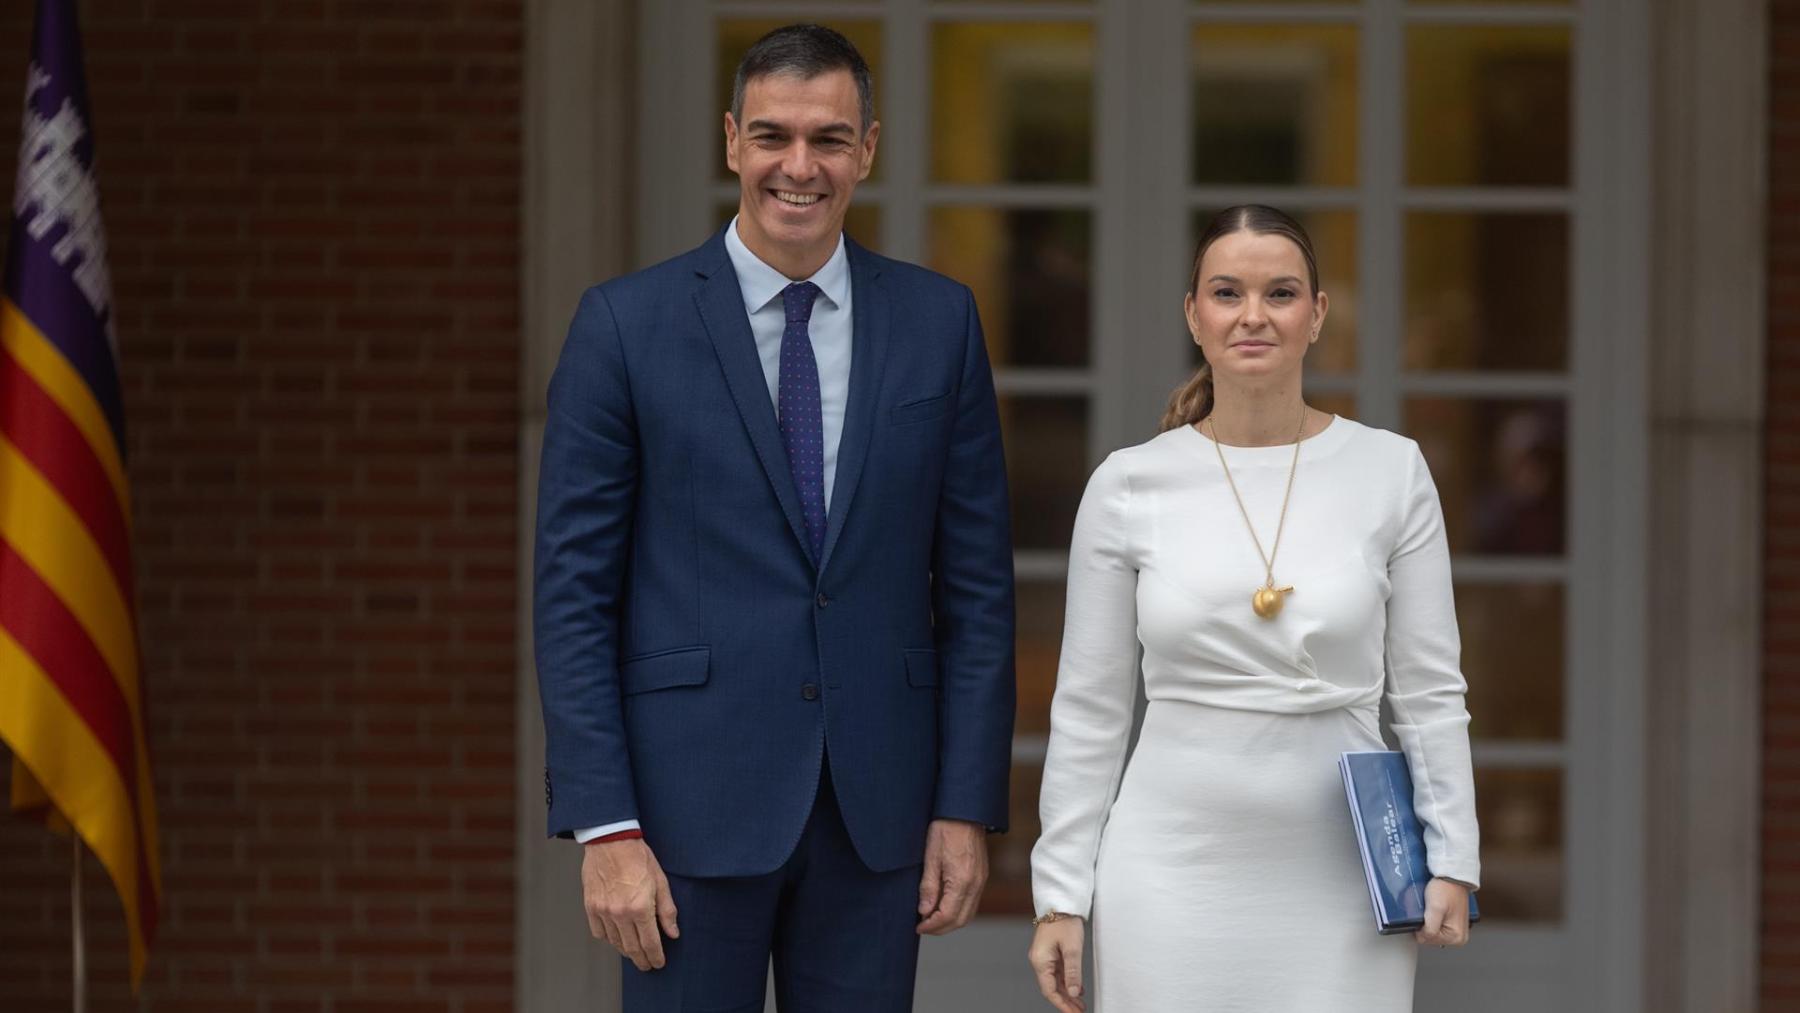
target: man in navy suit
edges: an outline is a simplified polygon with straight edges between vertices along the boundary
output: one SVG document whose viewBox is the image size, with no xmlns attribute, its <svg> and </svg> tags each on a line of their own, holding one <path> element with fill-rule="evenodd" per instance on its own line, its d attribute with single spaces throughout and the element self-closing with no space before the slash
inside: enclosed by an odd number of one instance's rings
<svg viewBox="0 0 1800 1013">
<path fill-rule="evenodd" d="M 987 875 L 985 833 L 1005 829 L 1014 697 L 1014 608 L 1008 501 L 994 387 L 972 295 L 962 284 L 870 252 L 843 237 L 845 210 L 877 151 L 869 72 L 853 45 L 831 29 L 799 24 L 769 33 L 743 57 L 724 124 L 727 160 L 742 182 L 738 217 L 696 251 L 590 289 L 580 302 L 549 390 L 537 529 L 534 632 L 547 733 L 549 832 L 584 841 L 583 894 L 591 929 L 624 954 L 627 1012 L 760 1010 L 771 957 L 782 1013 L 879 1013 L 910 1010 L 920 935 L 951 932 L 971 919 Z"/>
</svg>

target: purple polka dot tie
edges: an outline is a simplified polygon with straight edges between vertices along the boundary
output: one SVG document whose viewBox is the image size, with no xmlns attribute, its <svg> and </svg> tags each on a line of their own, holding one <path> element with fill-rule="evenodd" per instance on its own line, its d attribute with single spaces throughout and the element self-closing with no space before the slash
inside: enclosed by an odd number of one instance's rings
<svg viewBox="0 0 1800 1013">
<path fill-rule="evenodd" d="M 820 380 L 808 328 L 813 305 L 821 290 L 809 281 L 789 285 L 782 293 L 786 319 L 780 351 L 777 406 L 779 427 L 815 560 L 821 554 L 826 522 L 823 475 L 823 449 Z"/>
</svg>

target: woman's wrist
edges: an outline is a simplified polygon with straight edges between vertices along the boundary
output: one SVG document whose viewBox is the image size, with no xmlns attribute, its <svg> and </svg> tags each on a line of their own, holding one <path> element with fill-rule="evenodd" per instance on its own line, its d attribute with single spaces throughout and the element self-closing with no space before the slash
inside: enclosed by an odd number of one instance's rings
<svg viewBox="0 0 1800 1013">
<path fill-rule="evenodd" d="M 1081 916 L 1065 912 L 1050 910 L 1032 920 L 1034 926 L 1049 924 L 1065 920 L 1081 920 Z"/>
</svg>

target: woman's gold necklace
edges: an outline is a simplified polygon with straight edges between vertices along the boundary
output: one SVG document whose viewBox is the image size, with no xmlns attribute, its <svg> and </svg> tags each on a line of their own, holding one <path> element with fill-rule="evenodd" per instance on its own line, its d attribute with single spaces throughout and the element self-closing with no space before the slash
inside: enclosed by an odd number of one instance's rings
<svg viewBox="0 0 1800 1013">
<path fill-rule="evenodd" d="M 1294 592 L 1293 586 L 1276 587 L 1273 578 L 1273 565 L 1278 552 L 1300 453 L 1301 437 L 1304 431 L 1307 413 L 1303 404 L 1302 418 L 1294 442 L 1294 456 L 1280 514 L 1272 552 L 1265 553 L 1228 466 L 1211 417 L 1207 418 L 1205 424 L 1211 429 L 1211 436 L 1223 470 L 1251 537 L 1265 566 L 1265 584 L 1252 595 L 1252 607 L 1257 615 L 1266 620 L 1272 620 L 1281 612 L 1285 599 L 1281 596 Z"/>
</svg>

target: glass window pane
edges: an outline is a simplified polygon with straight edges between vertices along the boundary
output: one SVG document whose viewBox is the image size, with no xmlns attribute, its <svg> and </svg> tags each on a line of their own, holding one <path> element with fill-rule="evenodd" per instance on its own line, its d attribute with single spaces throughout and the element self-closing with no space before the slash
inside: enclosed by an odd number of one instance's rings
<svg viewBox="0 0 1800 1013">
<path fill-rule="evenodd" d="M 1341 393 L 1315 394 L 1308 393 L 1305 397 L 1306 402 L 1312 407 L 1320 411 L 1340 416 L 1347 419 L 1355 420 L 1357 416 L 1356 399 L 1354 395 Z"/>
<path fill-rule="evenodd" d="M 1408 32 L 1407 89 L 1408 180 L 1415 185 L 1512 185 L 1565 186 L 1570 178 L 1571 57 L 1569 28 L 1560 26 L 1433 26 L 1414 27 Z"/>
<path fill-rule="evenodd" d="M 858 243 L 865 247 L 879 252 L 881 248 L 881 207 L 873 202 L 853 202 L 847 210 L 844 225 L 845 232 Z M 715 209 L 715 227 L 722 227 L 738 213 L 737 202 L 720 202 Z"/>
<path fill-rule="evenodd" d="M 1565 551 L 1566 406 L 1555 400 L 1503 400 L 1415 397 L 1406 400 L 1404 415 L 1405 432 L 1420 443 L 1442 500 L 1450 547 L 1454 553 L 1494 555 L 1560 555 Z"/>
<path fill-rule="evenodd" d="M 1309 390 L 1304 393 L 1304 399 L 1308 405 L 1320 411 L 1354 420 L 1358 417 L 1357 400 L 1354 394 L 1339 390 L 1329 391 L 1313 391 Z M 1176 386 L 1191 377 L 1191 373 L 1178 376 L 1171 376 L 1168 383 L 1169 392 L 1172 393 Z M 1155 417 L 1160 420 L 1165 404 L 1160 402 L 1155 408 Z M 1197 368 L 1199 363 L 1197 354 L 1192 367 Z"/>
<path fill-rule="evenodd" d="M 977 298 L 989 354 L 996 367 L 1084 367 L 1089 363 L 1092 237 L 1090 212 L 1079 210 L 1019 210 L 976 207 L 938 207 L 929 212 L 929 266 L 970 286 Z"/>
<path fill-rule="evenodd" d="M 1482 370 L 1561 371 L 1567 367 L 1569 327 L 1569 232 L 1567 216 L 1559 214 L 1465 213 L 1413 213 L 1406 217 L 1406 253 L 1404 367 L 1409 371 L 1473 371 Z"/>
<path fill-rule="evenodd" d="M 1564 588 L 1558 583 L 1457 584 L 1456 609 L 1462 639 L 1464 672 L 1469 684 L 1468 708 L 1472 717 L 1471 734 L 1481 740 L 1560 741 L 1563 735 Z"/>
<path fill-rule="evenodd" d="M 1041 762 L 1018 760 L 1013 763 L 1010 776 L 1009 812 L 1010 824 L 1008 833 L 989 836 L 990 876 L 979 907 L 982 915 L 1031 915 L 1033 911 L 1030 878 L 1030 853 L 1041 831 L 1038 808 L 1042 771 Z"/>
<path fill-rule="evenodd" d="M 736 180 L 735 176 L 724 163 L 723 112 L 729 111 L 736 68 L 745 53 L 763 34 L 792 23 L 794 19 L 740 18 L 722 18 L 718 23 L 716 39 L 714 92 L 718 102 L 718 155 L 715 176 L 721 180 Z M 879 20 L 834 20 L 823 23 L 843 34 L 859 51 L 870 68 L 873 80 L 876 117 L 879 121 L 884 84 L 881 27 Z M 879 149 L 868 181 L 878 180 L 882 174 L 882 160 Z"/>
<path fill-rule="evenodd" d="M 846 213 L 844 228 L 847 234 L 859 244 L 869 249 L 877 251 L 881 251 L 881 207 L 873 203 L 852 203 Z"/>
<path fill-rule="evenodd" d="M 1197 184 L 1352 185 L 1356 182 L 1358 107 L 1357 29 L 1350 26 L 1204 24 L 1195 27 L 1192 38 L 1192 178 Z"/>
<path fill-rule="evenodd" d="M 1476 771 L 1476 810 L 1481 833 L 1482 887 L 1478 896 L 1484 921 L 1559 922 L 1563 914 L 1563 861 L 1562 776 L 1560 770 L 1487 769 Z"/>
<path fill-rule="evenodd" d="M 1060 652 L 1065 603 L 1065 583 L 1059 580 L 1021 580 L 1016 584 L 1017 628 L 1018 704 L 1015 734 L 1020 738 L 1040 745 L 1048 735 L 1050 710 Z M 984 914 L 1031 914 L 1029 855 L 1039 833 L 1038 806 L 1041 760 L 1019 758 L 1012 764 L 1010 808 L 1011 832 L 992 838 L 990 882 L 981 904 Z"/>
<path fill-rule="evenodd" d="M 999 403 L 1012 505 L 1013 540 L 1015 548 L 1067 550 L 1077 508 L 1089 473 L 1087 442 L 1089 406 L 1085 396 L 1002 396 Z"/>
<path fill-rule="evenodd" d="M 1015 589 L 1017 614 L 1016 654 L 1017 678 L 1017 710 L 1014 733 L 1023 736 L 1048 734 L 1050 706 L 1054 691 L 1060 654 L 1065 605 L 1065 583 L 1061 580 L 1019 580 Z"/>
<path fill-rule="evenodd" d="M 971 184 L 1011 182 L 1078 183 L 1092 179 L 1094 45 L 1092 26 L 1078 23 L 951 23 L 937 24 L 932 36 L 932 179 L 937 182 Z"/>
<path fill-rule="evenodd" d="M 1358 270 L 1357 215 L 1352 211 L 1310 211 L 1292 208 L 1282 208 L 1300 222 L 1313 244 L 1320 274 L 1320 286 L 1329 299 L 1327 318 L 1320 341 L 1308 349 L 1306 369 L 1319 373 L 1347 373 L 1355 370 L 1357 342 Z M 1194 249 L 1202 232 L 1220 208 L 1198 210 L 1193 217 L 1188 248 Z M 1201 360 L 1199 348 L 1194 344 L 1189 359 L 1197 367 Z"/>
</svg>

